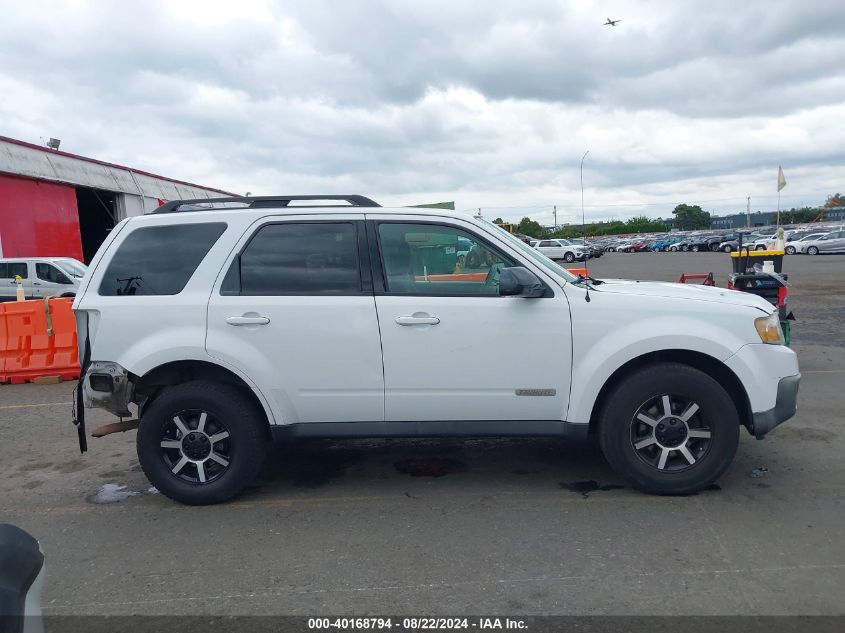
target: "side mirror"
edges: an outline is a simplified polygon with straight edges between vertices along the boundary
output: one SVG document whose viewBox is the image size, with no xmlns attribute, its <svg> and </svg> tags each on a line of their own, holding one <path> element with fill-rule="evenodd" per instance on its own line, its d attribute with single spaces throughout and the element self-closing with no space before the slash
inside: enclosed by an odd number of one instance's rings
<svg viewBox="0 0 845 633">
<path fill-rule="evenodd" d="M 545 293 L 545 287 L 537 276 L 525 267 L 506 267 L 501 269 L 499 276 L 499 296 L 518 296 L 528 298 L 533 298 L 542 297 Z"/>
</svg>

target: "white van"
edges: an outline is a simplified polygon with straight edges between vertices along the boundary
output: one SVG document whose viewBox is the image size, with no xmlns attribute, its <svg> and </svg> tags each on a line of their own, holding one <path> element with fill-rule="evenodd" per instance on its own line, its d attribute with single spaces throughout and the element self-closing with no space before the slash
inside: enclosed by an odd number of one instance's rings
<svg viewBox="0 0 845 633">
<path fill-rule="evenodd" d="M 20 276 L 27 300 L 55 296 L 74 297 L 88 268 L 76 259 L 59 257 L 33 258 L 0 258 L 0 301 L 14 301 L 16 297 L 17 282 L 15 277 Z"/>
</svg>

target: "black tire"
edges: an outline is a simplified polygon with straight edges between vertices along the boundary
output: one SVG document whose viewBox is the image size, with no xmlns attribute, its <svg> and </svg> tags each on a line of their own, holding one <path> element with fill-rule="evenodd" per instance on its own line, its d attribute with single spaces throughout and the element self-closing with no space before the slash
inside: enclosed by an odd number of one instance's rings
<svg viewBox="0 0 845 633">
<path fill-rule="evenodd" d="M 710 245 L 709 250 L 712 252 L 717 252 L 719 251 L 719 247 L 718 243 L 716 243 Z"/>
<path fill-rule="evenodd" d="M 672 246 L 668 249 L 672 252 L 676 252 L 678 251 L 678 247 L 676 246 Z"/>
<path fill-rule="evenodd" d="M 762 245 L 757 245 L 754 250 L 761 251 L 766 249 L 766 246 Z"/>
<path fill-rule="evenodd" d="M 237 495 L 254 480 L 262 465 L 266 450 L 266 438 L 267 422 L 264 416 L 242 392 L 230 385 L 206 381 L 194 381 L 167 388 L 150 405 L 143 415 L 138 431 L 136 444 L 139 461 L 144 472 L 150 481 L 159 491 L 175 501 L 191 505 L 202 505 L 220 503 Z M 187 481 L 188 474 L 195 473 L 199 479 L 199 466 L 187 461 L 177 476 L 172 470 L 173 451 L 184 458 L 183 448 L 169 449 L 160 447 L 176 417 L 187 416 L 183 420 L 191 431 L 190 414 L 204 411 L 210 420 L 220 420 L 215 429 L 225 428 L 228 437 L 210 445 L 210 452 L 223 451 L 228 459 L 225 467 L 207 460 L 209 474 L 216 467 L 217 472 L 204 483 Z M 207 471 L 203 465 L 203 477 Z M 181 442 L 177 435 L 175 443 Z"/>
<path fill-rule="evenodd" d="M 74 292 L 65 292 L 60 295 L 61 298 L 72 298 L 76 296 L 76 293 Z"/>
<path fill-rule="evenodd" d="M 734 459 L 739 439 L 739 416 L 731 397 L 719 383 L 703 372 L 680 363 L 660 363 L 645 367 L 623 379 L 609 394 L 599 419 L 599 439 L 604 455 L 616 473 L 634 487 L 644 492 L 663 495 L 695 493 L 707 487 L 722 475 Z M 688 435 L 678 447 L 684 447 L 694 460 L 692 464 L 679 450 L 669 449 L 655 441 L 649 446 L 637 449 L 634 441 L 640 428 L 649 432 L 650 426 L 638 421 L 637 415 L 647 403 L 661 399 L 663 394 L 670 394 L 679 402 L 685 399 L 699 406 L 689 420 L 687 432 L 710 433 L 709 439 L 696 439 Z M 654 458 L 657 463 L 651 463 L 646 458 L 652 449 L 658 453 Z M 662 453 L 668 450 L 669 458 L 663 458 Z M 658 465 L 662 458 L 664 465 L 662 469 Z M 657 426 L 651 431 L 657 436 Z M 675 416 L 683 415 L 672 409 Z"/>
<path fill-rule="evenodd" d="M 723 252 L 728 253 L 732 252 L 733 248 L 731 245 L 724 245 L 722 249 Z"/>
<path fill-rule="evenodd" d="M 683 245 L 681 248 L 682 253 L 683 252 L 687 252 L 689 248 L 687 245 Z"/>
<path fill-rule="evenodd" d="M 575 261 L 575 257 L 574 253 L 570 252 L 566 252 L 564 256 L 564 260 L 568 263 L 571 263 Z"/>
<path fill-rule="evenodd" d="M 814 246 L 809 246 L 807 249 L 807 254 L 810 255 L 818 255 L 819 251 L 818 247 Z"/>
<path fill-rule="evenodd" d="M 790 255 L 794 255 L 796 252 L 796 248 L 793 246 L 789 245 L 785 247 L 785 254 Z"/>
<path fill-rule="evenodd" d="M 697 245 L 692 245 L 689 249 L 693 252 L 698 252 L 699 250 L 699 246 Z"/>
</svg>

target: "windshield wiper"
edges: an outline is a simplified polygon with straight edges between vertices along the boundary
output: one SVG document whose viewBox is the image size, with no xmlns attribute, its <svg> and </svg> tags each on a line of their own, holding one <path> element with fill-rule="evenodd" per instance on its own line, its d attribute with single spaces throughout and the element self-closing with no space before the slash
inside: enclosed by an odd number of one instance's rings
<svg viewBox="0 0 845 633">
<path fill-rule="evenodd" d="M 581 274 L 577 274 L 576 282 L 583 282 L 588 280 L 594 284 L 592 285 L 600 285 L 606 282 L 588 275 L 586 276 Z"/>
</svg>

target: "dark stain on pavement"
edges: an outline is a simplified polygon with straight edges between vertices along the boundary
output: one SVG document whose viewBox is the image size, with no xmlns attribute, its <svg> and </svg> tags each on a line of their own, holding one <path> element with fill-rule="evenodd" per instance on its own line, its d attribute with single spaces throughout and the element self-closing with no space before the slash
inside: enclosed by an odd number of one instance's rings
<svg viewBox="0 0 845 633">
<path fill-rule="evenodd" d="M 588 498 L 590 493 L 598 491 L 608 491 L 626 488 L 622 485 L 610 484 L 601 485 L 594 480 L 588 480 L 569 483 L 561 482 L 560 485 L 561 488 L 573 492 L 581 494 L 585 499 Z"/>
<path fill-rule="evenodd" d="M 295 487 L 312 488 L 323 486 L 344 475 L 346 470 L 363 459 L 363 451 L 350 447 L 335 447 L 327 448 L 318 444 L 313 447 L 303 444 L 298 446 L 294 445 L 274 451 L 269 455 L 261 474 L 261 479 L 266 483 L 285 480 Z"/>
<path fill-rule="evenodd" d="M 394 466 L 398 472 L 416 477 L 440 477 L 453 473 L 464 472 L 466 468 L 464 463 L 458 460 L 450 458 L 411 458 L 395 462 Z"/>
</svg>

